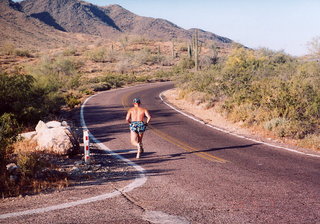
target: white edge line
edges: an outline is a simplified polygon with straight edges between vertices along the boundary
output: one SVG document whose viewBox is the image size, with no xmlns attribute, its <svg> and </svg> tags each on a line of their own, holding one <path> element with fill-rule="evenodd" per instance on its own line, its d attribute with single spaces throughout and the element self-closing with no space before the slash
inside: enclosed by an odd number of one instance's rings
<svg viewBox="0 0 320 224">
<path fill-rule="evenodd" d="M 269 143 L 264 142 L 250 138 L 225 130 L 206 123 L 201 120 L 197 119 L 197 118 L 186 113 L 176 108 L 170 104 L 165 101 L 162 96 L 165 91 L 159 94 L 159 97 L 163 103 L 164 103 L 169 107 L 181 114 L 193 120 L 209 127 L 216 130 L 241 138 L 252 141 L 258 143 L 263 144 L 274 148 L 283 149 L 292 152 L 308 156 L 320 158 L 320 155 L 318 155 L 306 153 L 296 150 L 285 147 L 279 146 Z"/>
<path fill-rule="evenodd" d="M 129 165 L 133 167 L 138 171 L 138 175 L 133 182 L 122 188 L 114 191 L 110 193 L 103 194 L 88 198 L 71 202 L 50 206 L 42 208 L 28 210 L 17 212 L 2 214 L 0 215 L 0 219 L 10 218 L 19 216 L 36 214 L 41 213 L 57 210 L 63 209 L 99 201 L 118 196 L 124 193 L 129 192 L 143 185 L 147 180 L 145 173 L 145 169 L 128 159 L 127 159 L 120 155 L 112 151 L 106 146 L 97 139 L 90 133 L 90 137 L 94 143 L 95 142 L 100 149 L 125 162 Z M 81 125 L 83 129 L 87 129 L 84 117 L 84 108 L 87 102 L 92 98 L 96 96 L 106 92 L 102 92 L 89 97 L 85 101 L 81 107 L 80 113 L 80 117 Z"/>
</svg>

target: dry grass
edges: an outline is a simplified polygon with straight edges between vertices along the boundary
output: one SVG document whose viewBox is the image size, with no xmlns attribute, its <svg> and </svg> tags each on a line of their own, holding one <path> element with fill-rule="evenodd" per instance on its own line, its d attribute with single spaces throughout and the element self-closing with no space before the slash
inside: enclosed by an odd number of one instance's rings
<svg viewBox="0 0 320 224">
<path fill-rule="evenodd" d="M 203 100 L 205 95 L 201 94 L 193 93 L 185 89 L 179 90 L 174 89 L 168 91 L 164 94 L 167 100 L 174 105 L 183 110 L 195 115 L 205 121 L 222 128 L 238 134 L 254 138 L 271 140 L 288 145 L 290 147 L 300 147 L 317 151 L 320 151 L 320 139 L 319 135 L 308 135 L 305 139 L 299 140 L 300 139 L 281 138 L 275 133 L 259 126 L 255 125 L 250 126 L 250 127 L 246 125 L 238 119 L 238 113 L 235 120 L 233 116 L 226 116 L 226 114 L 222 114 L 222 109 L 219 109 L 221 102 L 209 108 L 207 107 L 207 103 Z M 241 113 L 241 110 L 237 112 Z"/>
<path fill-rule="evenodd" d="M 34 141 L 24 140 L 12 144 L 13 152 L 11 161 L 16 163 L 19 167 L 17 172 L 14 174 L 8 175 L 4 182 L 5 189 L 1 190 L 3 197 L 38 193 L 48 189 L 61 189 L 69 185 L 69 181 L 66 174 L 62 173 L 60 175 L 56 175 L 60 173 L 56 172 L 55 171 L 55 175 L 48 175 L 50 174 L 49 170 L 55 170 L 54 164 L 50 163 L 49 157 L 45 154 L 36 150 L 37 145 Z M 49 172 L 44 177 L 43 173 L 45 172 Z"/>
</svg>

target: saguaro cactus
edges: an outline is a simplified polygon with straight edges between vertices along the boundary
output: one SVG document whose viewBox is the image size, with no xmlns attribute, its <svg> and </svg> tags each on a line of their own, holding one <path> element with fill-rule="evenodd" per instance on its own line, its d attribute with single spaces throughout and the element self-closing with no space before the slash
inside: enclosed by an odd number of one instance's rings
<svg viewBox="0 0 320 224">
<path fill-rule="evenodd" d="M 193 51 L 192 44 L 188 44 L 188 51 L 187 49 L 188 53 L 189 59 L 192 59 L 193 54 L 192 51 Z"/>
<path fill-rule="evenodd" d="M 176 58 L 175 51 L 175 40 L 174 39 L 170 40 L 172 41 L 172 58 L 175 59 Z"/>
<path fill-rule="evenodd" d="M 198 71 L 199 69 L 199 55 L 201 48 L 199 48 L 198 31 L 196 28 L 194 35 L 193 36 L 192 45 L 193 45 L 192 49 L 193 47 L 194 56 L 195 66 L 195 70 Z"/>
</svg>

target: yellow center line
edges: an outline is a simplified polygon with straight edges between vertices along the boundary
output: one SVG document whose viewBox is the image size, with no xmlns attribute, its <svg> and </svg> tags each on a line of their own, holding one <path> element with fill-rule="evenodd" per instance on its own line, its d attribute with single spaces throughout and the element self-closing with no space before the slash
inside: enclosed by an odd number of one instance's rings
<svg viewBox="0 0 320 224">
<path fill-rule="evenodd" d="M 163 139 L 185 150 L 186 151 L 191 153 L 197 156 L 205 159 L 211 161 L 216 162 L 223 163 L 230 162 L 228 161 L 223 159 L 212 155 L 206 152 L 202 152 L 197 149 L 193 147 L 192 147 L 186 143 L 171 136 L 170 136 L 156 128 L 151 125 L 149 125 L 149 128 L 157 135 Z M 129 96 L 133 95 L 134 94 L 139 91 L 135 91 L 137 92 L 129 93 L 127 94 L 122 97 L 121 102 L 122 100 L 122 105 L 126 111 L 128 109 L 130 104 L 129 101 Z"/>
</svg>

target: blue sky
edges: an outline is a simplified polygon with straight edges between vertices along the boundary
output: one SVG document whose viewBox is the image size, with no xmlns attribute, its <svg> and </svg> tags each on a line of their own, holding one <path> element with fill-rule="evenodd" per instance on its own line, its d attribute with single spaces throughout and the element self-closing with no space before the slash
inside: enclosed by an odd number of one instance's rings
<svg viewBox="0 0 320 224">
<path fill-rule="evenodd" d="M 300 56 L 308 53 L 308 48 L 307 43 L 317 36 L 320 36 L 320 0 L 86 0 L 96 5 L 105 6 L 111 4 L 118 4 L 131 11 L 139 15 L 166 19 L 186 29 L 193 28 L 200 28 L 231 39 L 252 48 L 266 47 L 275 50 L 283 50 L 290 54 Z"/>
</svg>

